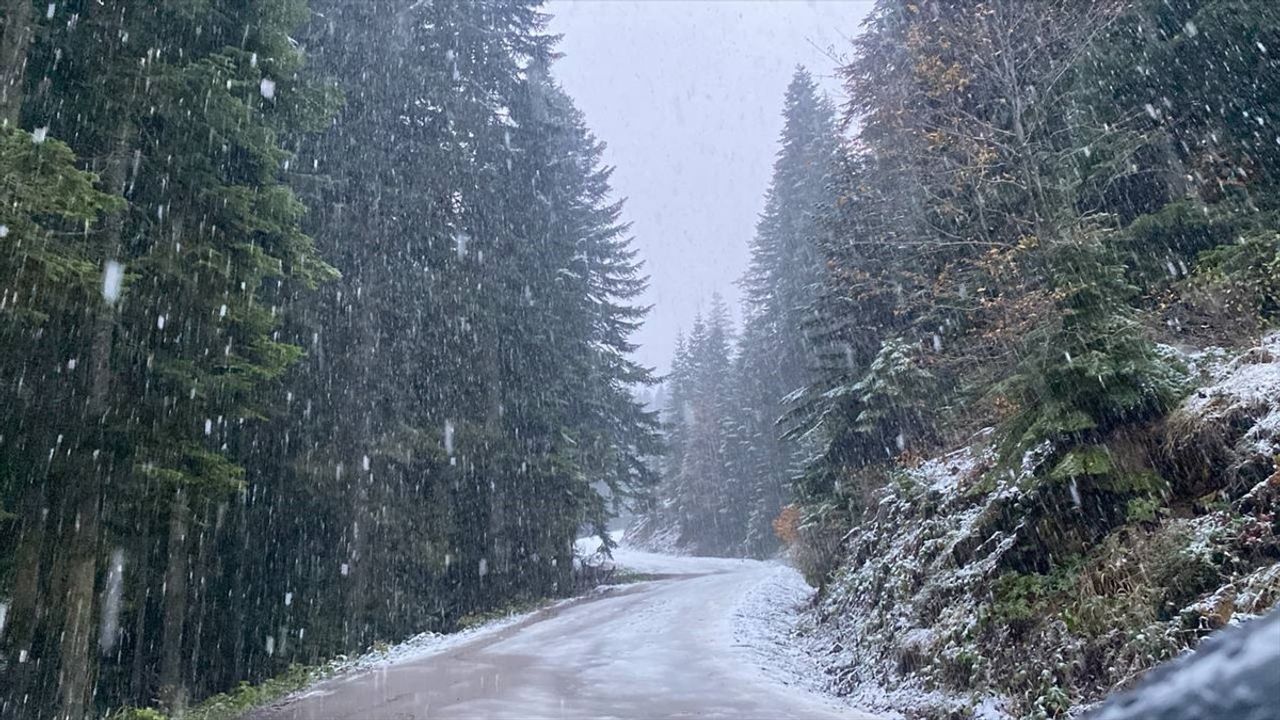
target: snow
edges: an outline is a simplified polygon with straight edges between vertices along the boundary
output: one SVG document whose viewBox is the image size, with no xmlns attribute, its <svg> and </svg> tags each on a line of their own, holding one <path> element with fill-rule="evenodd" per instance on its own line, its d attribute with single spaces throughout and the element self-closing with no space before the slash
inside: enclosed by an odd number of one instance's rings
<svg viewBox="0 0 1280 720">
<path fill-rule="evenodd" d="M 514 614 L 484 622 L 454 633 L 445 634 L 432 632 L 423 632 L 397 644 L 373 650 L 353 658 L 339 658 L 333 667 L 334 672 L 340 674 L 356 674 L 385 669 L 395 665 L 422 660 L 488 637 L 526 621 L 544 609 Z M 566 600 L 551 606 L 553 608 L 571 601 Z"/>
<path fill-rule="evenodd" d="M 618 567 L 637 573 L 661 575 L 701 574 L 741 571 L 758 565 L 757 561 L 735 558 L 679 556 L 642 550 L 625 544 L 620 544 L 612 552 L 612 558 Z M 600 538 L 588 537 L 577 540 L 575 547 L 576 554 L 583 557 L 593 554 L 601 549 Z M 620 530 L 609 533 L 614 543 L 623 543 L 626 539 Z"/>
<path fill-rule="evenodd" d="M 791 677 L 775 675 L 772 655 L 797 652 L 784 640 L 797 609 L 811 593 L 792 569 L 774 563 L 720 558 L 670 557 L 623 547 L 613 553 L 618 562 L 633 571 L 684 577 L 599 589 L 585 597 L 561 601 L 541 610 L 510 616 L 450 635 L 424 633 L 409 641 L 338 664 L 339 675 L 298 693 L 278 707 L 250 715 L 256 720 L 357 715 L 374 703 L 382 716 L 448 718 L 541 718 L 654 717 L 867 719 L 866 715 L 814 693 Z M 577 551 L 590 555 L 600 546 L 599 538 L 579 541 Z"/>
<path fill-rule="evenodd" d="M 121 609 L 123 592 L 124 564 L 124 551 L 119 548 L 112 550 L 101 610 L 98 643 L 101 654 L 108 655 L 113 650 L 119 637 L 119 618 Z"/>
<path fill-rule="evenodd" d="M 1199 442 L 1196 438 L 1216 428 L 1244 430 L 1234 441 L 1237 467 L 1257 457 L 1268 458 L 1280 451 L 1280 333 L 1272 333 L 1262 339 L 1258 346 L 1229 360 L 1217 356 L 1205 370 L 1213 382 L 1193 393 L 1174 414 L 1171 424 L 1188 437 L 1191 445 Z"/>
<path fill-rule="evenodd" d="M 928 460 L 911 472 L 924 486 L 932 491 L 943 494 L 953 493 L 961 480 L 969 480 L 988 466 L 992 460 L 992 450 L 987 446 L 976 452 L 970 445 L 940 457 Z M 992 434 L 992 429 L 988 428 L 975 435 L 974 441 L 986 439 Z"/>
<path fill-rule="evenodd" d="M 819 689 L 848 697 L 856 707 L 928 716 L 1000 718 L 1025 710 L 1027 698 L 988 695 L 999 683 L 973 681 L 983 673 L 1013 671 L 1024 659 L 992 652 L 990 641 L 977 636 L 978 619 L 990 601 L 992 584 L 1027 528 L 1023 503 L 1035 497 L 1029 481 L 1053 455 L 1047 442 L 1025 453 L 1020 466 L 995 475 L 987 474 L 996 460 L 992 431 L 986 430 L 955 451 L 902 470 L 904 482 L 887 488 L 875 499 L 872 511 L 843 538 L 846 557 L 817 606 L 799 611 L 791 633 L 778 642 L 790 645 L 779 661 L 793 668 L 790 675 L 816 684 Z M 1272 455 L 1280 448 L 1280 333 L 1274 333 L 1246 353 L 1207 350 L 1191 356 L 1169 347 L 1165 350 L 1193 360 L 1196 374 L 1210 382 L 1180 407 L 1171 422 L 1185 424 L 1188 446 L 1204 448 L 1201 437 L 1222 437 L 1243 477 L 1257 483 L 1257 472 L 1270 473 Z M 1168 627 L 1199 617 L 1206 627 L 1246 620 L 1275 603 L 1280 565 L 1270 564 L 1232 582 L 1183 609 Z M 1232 525 L 1233 510 L 1192 518 L 1166 520 L 1171 530 L 1186 528 L 1184 553 L 1212 562 L 1229 539 L 1251 530 Z M 1084 651 L 1064 624 L 1047 623 L 1037 645 L 1027 646 L 1036 671 L 1043 671 L 1044 652 L 1068 659 Z M 1079 507 L 1084 487 L 1068 486 L 1064 490 Z M 1266 487 L 1257 485 L 1255 504 L 1269 502 Z M 1149 630 L 1164 632 L 1165 624 Z"/>
<path fill-rule="evenodd" d="M 796 673 L 821 690 L 842 696 L 853 706 L 882 712 L 947 717 L 1007 718 L 1008 701 L 982 692 L 962 694 L 938 690 L 938 660 L 969 654 L 978 607 L 988 595 L 992 574 L 1017 539 L 1020 529 L 991 523 L 1024 492 L 1018 488 L 1026 475 L 1043 462 L 1043 449 L 1032 450 L 1023 461 L 1023 471 L 1000 477 L 993 491 L 972 492 L 995 461 L 992 430 L 978 432 L 964 447 L 904 471 L 913 489 L 900 492 L 890 489 L 879 496 L 874 516 L 852 530 L 844 540 L 850 559 L 832 579 L 819 605 L 801 610 L 790 637 L 799 664 Z M 916 502 L 934 509 L 927 517 L 916 512 Z"/>
<path fill-rule="evenodd" d="M 845 710 L 857 710 L 857 705 L 849 699 L 830 695 L 823 681 L 826 677 L 819 660 L 819 650 L 796 636 L 797 627 L 802 618 L 801 612 L 811 601 L 815 592 L 794 568 L 777 564 L 760 582 L 743 595 L 733 611 L 735 645 L 746 652 L 761 674 L 785 685 L 795 687 L 822 698 L 833 707 Z M 887 718 L 902 717 L 895 712 L 880 716 Z"/>
</svg>

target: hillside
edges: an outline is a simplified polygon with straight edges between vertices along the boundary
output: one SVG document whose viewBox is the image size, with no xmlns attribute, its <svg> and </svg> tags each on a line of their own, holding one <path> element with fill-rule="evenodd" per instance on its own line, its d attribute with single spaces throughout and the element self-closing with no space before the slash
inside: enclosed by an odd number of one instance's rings
<svg viewBox="0 0 1280 720">
<path fill-rule="evenodd" d="M 985 705 L 1019 717 L 1051 717 L 1127 686 L 1153 665 L 1177 656 L 1212 631 L 1260 615 L 1280 602 L 1280 535 L 1276 512 L 1280 489 L 1280 333 L 1242 353 L 1204 352 L 1182 358 L 1204 383 L 1169 416 L 1129 435 L 1122 451 L 1112 450 L 1108 462 L 1161 468 L 1169 485 L 1156 496 L 1131 501 L 1114 514 L 1114 489 L 1091 475 L 1045 485 L 1032 482 L 1044 460 L 1036 451 L 1025 454 L 1015 468 L 999 462 L 990 430 L 951 452 L 900 470 L 876 497 L 865 519 L 843 539 L 843 555 L 815 606 L 805 616 L 797 639 L 824 664 L 830 689 L 869 706 L 905 711 L 912 717 L 951 717 L 952 710 Z M 1080 520 L 1067 526 L 1055 519 L 1064 513 Z"/>
</svg>

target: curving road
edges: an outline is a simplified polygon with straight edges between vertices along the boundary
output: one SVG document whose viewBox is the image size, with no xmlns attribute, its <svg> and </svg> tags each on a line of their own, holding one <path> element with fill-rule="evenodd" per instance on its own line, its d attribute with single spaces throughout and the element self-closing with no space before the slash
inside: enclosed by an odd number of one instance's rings
<svg viewBox="0 0 1280 720">
<path fill-rule="evenodd" d="M 626 567 L 643 572 L 678 574 L 682 577 L 639 584 L 539 613 L 523 622 L 429 656 L 328 680 L 282 705 L 250 714 L 251 720 L 352 720 L 596 718 L 719 718 L 777 720 L 788 718 L 870 718 L 824 704 L 820 699 L 766 677 L 734 643 L 730 617 L 737 600 L 777 569 L 760 562 L 701 558 L 677 558 L 623 550 L 618 559 Z"/>
</svg>

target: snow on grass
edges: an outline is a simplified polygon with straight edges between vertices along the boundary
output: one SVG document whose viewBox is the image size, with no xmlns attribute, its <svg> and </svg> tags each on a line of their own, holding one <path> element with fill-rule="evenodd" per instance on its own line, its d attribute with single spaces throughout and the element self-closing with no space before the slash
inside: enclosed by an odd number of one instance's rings
<svg viewBox="0 0 1280 720">
<path fill-rule="evenodd" d="M 882 718 L 903 718 L 900 709 L 958 707 L 957 698 L 926 690 L 909 682 L 890 688 L 874 683 L 861 684 L 855 687 L 842 687 L 830 670 L 833 658 L 848 657 L 849 653 L 838 638 L 813 625 L 813 618 L 805 612 L 815 592 L 794 569 L 781 567 L 743 598 L 735 612 L 735 637 L 740 646 L 752 653 L 759 668 L 771 677 L 821 695 L 839 707 L 848 710 L 875 711 Z M 1003 720 L 1008 717 L 1000 711 L 997 698 L 985 698 L 975 710 L 980 712 L 974 717 L 992 720 Z M 929 634 L 929 630 L 915 629 L 907 634 Z"/>
<path fill-rule="evenodd" d="M 937 458 L 927 460 L 911 472 L 927 489 L 945 495 L 955 493 L 961 484 L 972 481 L 988 468 L 994 457 L 994 450 L 989 445 L 989 440 L 994 432 L 994 428 L 986 428 L 975 435 L 969 445 Z M 976 453 L 973 449 L 976 444 L 982 449 Z"/>
<path fill-rule="evenodd" d="M 1213 381 L 1194 391 L 1169 418 L 1167 441 L 1171 450 L 1188 459 L 1203 458 L 1205 475 L 1213 481 L 1198 490 L 1202 492 L 1226 488 L 1234 492 L 1244 483 L 1254 484 L 1259 475 L 1269 474 L 1280 449 L 1280 333 L 1273 333 L 1262 339 L 1259 345 L 1218 364 L 1209 374 Z"/>
<path fill-rule="evenodd" d="M 807 611 L 815 592 L 794 568 L 778 565 L 757 585 L 741 598 L 733 613 L 733 630 L 735 643 L 764 675 L 774 680 L 819 696 L 829 704 L 846 712 L 875 712 L 879 718 L 903 718 L 902 710 L 938 709 L 969 710 L 977 720 L 1008 720 L 997 697 L 985 697 L 972 707 L 966 700 L 925 689 L 916 683 L 904 682 L 889 688 L 870 681 L 851 686 L 842 684 L 831 668 L 845 665 L 844 658 L 852 659 L 853 655 L 842 643 L 842 639 L 825 627 L 815 625 L 813 615 Z M 917 629 L 909 632 L 926 633 L 931 631 Z"/>
<path fill-rule="evenodd" d="M 1233 413 L 1245 409 L 1253 410 L 1258 423 L 1250 432 L 1250 439 L 1258 442 L 1259 451 L 1268 452 L 1274 449 L 1275 431 L 1280 423 L 1280 365 L 1280 333 L 1274 333 L 1264 338 L 1259 345 L 1224 364 L 1214 375 L 1215 382 L 1196 391 L 1184 404 L 1180 412 L 1198 417 L 1203 421 L 1225 420 Z"/>
<path fill-rule="evenodd" d="M 856 698 L 835 696 L 825 681 L 827 677 L 815 649 L 796 634 L 803 610 L 812 599 L 814 591 L 794 568 L 777 564 L 749 591 L 741 597 L 731 613 L 733 643 L 760 672 L 771 680 L 803 691 L 822 703 L 846 712 L 858 712 L 876 704 L 861 702 Z M 882 718 L 902 718 L 899 713 L 877 715 Z"/>
<path fill-rule="evenodd" d="M 762 586 L 763 599 L 744 601 L 743 615 L 765 619 L 747 624 L 747 647 L 761 647 L 758 662 L 778 674 L 848 700 L 849 706 L 933 717 L 1007 718 L 1010 712 L 1030 711 L 1055 681 L 1050 673 L 1055 664 L 1080 655 L 1083 645 L 1060 620 L 1045 624 L 1023 652 L 1007 653 L 994 644 L 1008 637 L 992 598 L 993 583 L 1010 567 L 1016 567 L 1019 540 L 1035 532 L 1023 504 L 1055 449 L 1047 441 L 1025 453 L 1021 465 L 995 471 L 995 435 L 988 429 L 955 451 L 897 472 L 862 521 L 844 537 L 845 561 L 832 577 L 819 604 L 806 608 L 811 592 L 794 577 Z M 1195 446 L 1202 448 L 1201 429 L 1226 427 L 1230 432 L 1210 433 L 1230 455 L 1255 464 L 1244 477 L 1250 480 L 1280 444 L 1280 336 L 1278 332 L 1243 354 L 1205 353 L 1197 359 L 1210 383 L 1178 411 Z M 1215 610 L 1254 613 L 1280 595 L 1277 577 L 1268 566 L 1206 598 Z M 1185 553 L 1192 558 L 1213 555 L 1224 541 L 1240 532 L 1225 525 L 1229 512 L 1198 518 L 1165 520 L 1170 525 L 1186 525 Z M 1181 617 L 1155 629 L 1180 630 Z M 1256 503 L 1265 504 L 1269 495 L 1260 487 Z M 990 693 L 997 688 L 1010 693 L 1007 699 Z M 1077 690 L 1097 693 L 1082 684 Z"/>
<path fill-rule="evenodd" d="M 1008 700 L 979 692 L 962 693 L 936 690 L 978 656 L 973 641 L 980 606 L 989 596 L 993 574 L 1022 531 L 1021 526 L 999 520 L 1021 493 L 1022 477 L 1017 471 L 986 481 L 996 456 L 992 431 L 981 432 L 962 448 L 905 471 L 906 483 L 885 488 L 875 512 L 846 535 L 845 546 L 850 558 L 833 576 L 819 604 L 800 611 L 787 642 L 818 668 L 807 672 L 827 692 L 841 696 L 851 705 L 881 712 L 944 717 L 1007 718 Z M 1025 463 L 1033 467 L 1041 463 L 1040 453 L 1032 452 Z"/>
<path fill-rule="evenodd" d="M 569 599 L 560 601 L 551 605 L 490 620 L 453 633 L 423 632 L 397 644 L 375 649 L 353 658 L 339 658 L 333 668 L 333 674 L 360 673 L 426 658 L 493 635 L 526 621 L 545 609 L 573 601 Z"/>
</svg>

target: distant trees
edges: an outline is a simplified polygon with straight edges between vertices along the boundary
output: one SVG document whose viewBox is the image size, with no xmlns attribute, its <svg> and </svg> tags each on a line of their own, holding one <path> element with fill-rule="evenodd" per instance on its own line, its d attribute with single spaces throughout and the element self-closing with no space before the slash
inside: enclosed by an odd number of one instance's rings
<svg viewBox="0 0 1280 720">
<path fill-rule="evenodd" d="M 676 542 L 696 552 L 707 554 L 733 554 L 741 537 L 742 515 L 740 505 L 743 499 L 740 476 L 736 475 L 727 455 L 732 429 L 731 361 L 732 341 L 728 311 L 719 295 L 714 295 L 708 316 L 696 318 L 691 333 L 680 345 L 668 381 L 670 397 L 666 422 L 671 442 L 664 466 L 664 482 L 654 523 L 674 529 Z"/>
<path fill-rule="evenodd" d="M 804 68 L 797 69 L 787 89 L 783 109 L 784 124 L 764 209 L 751 244 L 751 264 L 741 283 L 744 292 L 743 329 L 735 375 L 735 443 L 732 449 L 747 493 L 747 532 L 742 548 L 750 555 L 768 554 L 778 546 L 770 524 L 789 498 L 789 482 L 798 474 L 810 449 L 808 443 L 781 439 L 783 400 L 806 384 L 816 358 L 806 327 L 823 271 L 817 242 L 821 229 L 818 221 L 830 201 L 829 185 L 838 141 L 834 109 Z"/>
<path fill-rule="evenodd" d="M 783 110 L 784 125 L 764 209 L 751 244 L 751 265 L 741 282 L 744 293 L 743 329 L 731 346 L 728 313 L 716 296 L 707 316 L 699 318 L 673 362 L 667 423 L 671 441 L 659 517 L 677 526 L 679 542 L 702 553 L 761 556 L 778 549 L 771 524 L 790 496 L 787 484 L 803 465 L 804 443 L 781 439 L 782 399 L 805 384 L 814 361 L 805 326 L 822 272 L 816 239 L 837 145 L 834 110 L 805 69 L 798 67 L 787 90 Z"/>
<path fill-rule="evenodd" d="M 630 394 L 650 376 L 628 358 L 628 337 L 645 312 L 633 303 L 644 284 L 600 161 L 601 147 L 549 75 L 552 41 L 534 4 L 510 0 L 445 5 L 398 0 L 237 3 L 27 2 L 4 3 L 0 226 L 3 344 L 0 373 L 9 411 L 0 427 L 0 647 L 0 715 L 83 718 L 114 706 L 158 704 L 170 711 L 235 683 L 427 629 L 447 629 L 462 616 L 521 598 L 569 592 L 572 539 L 655 482 L 643 459 L 656 451 L 656 421 Z"/>
</svg>

